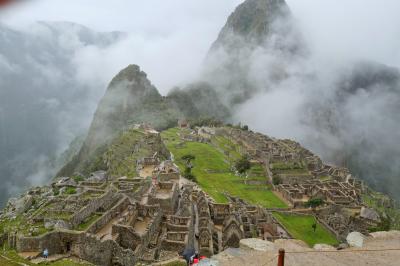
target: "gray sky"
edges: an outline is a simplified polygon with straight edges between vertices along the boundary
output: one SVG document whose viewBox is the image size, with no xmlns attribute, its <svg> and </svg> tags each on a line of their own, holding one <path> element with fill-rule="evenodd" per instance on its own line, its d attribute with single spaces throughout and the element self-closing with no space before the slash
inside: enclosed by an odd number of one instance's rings
<svg viewBox="0 0 400 266">
<path fill-rule="evenodd" d="M 164 93 L 174 85 L 192 80 L 198 71 L 205 54 L 229 15 L 242 0 L 148 0 L 144 1 L 132 0 L 30 0 L 23 4 L 0 13 L 0 21 L 14 27 L 22 27 L 36 20 L 59 20 L 76 22 L 100 31 L 110 31 L 117 30 L 131 33 L 129 39 L 115 47 L 104 51 L 89 50 L 79 56 L 78 64 L 94 71 L 83 71 L 86 79 L 104 79 L 105 83 L 119 70 L 130 63 L 137 63 L 146 71 L 155 85 Z M 302 28 L 314 53 L 323 57 L 337 58 L 358 57 L 367 58 L 400 67 L 400 17 L 397 13 L 400 8 L 400 1 L 396 0 L 286 0 Z"/>
</svg>

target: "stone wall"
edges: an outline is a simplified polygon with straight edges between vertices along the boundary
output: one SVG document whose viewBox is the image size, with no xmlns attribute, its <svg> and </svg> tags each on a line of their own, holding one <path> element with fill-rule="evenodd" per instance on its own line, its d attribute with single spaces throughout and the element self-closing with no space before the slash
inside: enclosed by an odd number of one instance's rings
<svg viewBox="0 0 400 266">
<path fill-rule="evenodd" d="M 129 204 L 131 204 L 129 198 L 125 197 L 117 203 L 112 209 L 108 211 L 99 218 L 95 223 L 90 226 L 86 232 L 91 233 L 95 233 L 102 228 L 111 220 L 128 207 Z"/>
<path fill-rule="evenodd" d="M 67 252 L 68 246 L 77 241 L 81 233 L 70 231 L 53 231 L 55 232 L 50 232 L 44 235 L 36 237 L 30 237 L 18 236 L 16 242 L 16 248 L 18 252 L 35 252 L 44 250 L 46 248 L 48 249 L 50 254 L 62 254 Z"/>
<path fill-rule="evenodd" d="M 112 240 L 101 241 L 94 236 L 89 234 L 70 231 L 54 231 L 39 237 L 21 237 L 17 238 L 17 245 L 16 247 L 18 252 L 34 252 L 41 251 L 47 248 L 50 254 L 64 254 L 69 252 L 73 255 L 97 265 L 104 266 L 110 266 L 117 262 L 124 266 L 135 265 L 136 261 L 135 255 L 132 250 L 125 249 Z"/>
<path fill-rule="evenodd" d="M 119 224 L 114 224 L 112 227 L 112 231 L 113 235 L 115 234 L 119 234 L 118 241 L 119 245 L 127 249 L 131 249 L 132 251 L 136 251 L 137 247 L 143 243 L 143 238 L 135 232 L 134 231 L 132 227 Z"/>
<path fill-rule="evenodd" d="M 147 180 L 141 183 L 140 182 L 140 186 L 136 191 L 128 193 L 124 193 L 132 199 L 134 199 L 140 201 L 140 200 L 144 194 L 148 191 L 151 185 L 151 181 L 149 180 Z"/>
<path fill-rule="evenodd" d="M 178 183 L 166 182 L 160 182 L 159 185 L 160 185 L 160 189 L 166 190 L 170 190 L 169 194 L 170 196 L 169 197 L 161 198 L 157 196 L 157 188 L 154 188 L 149 197 L 148 202 L 153 205 L 155 204 L 159 204 L 161 209 L 165 212 L 169 214 L 171 214 L 175 213 L 177 206 L 178 208 L 179 192 Z"/>
<path fill-rule="evenodd" d="M 191 217 L 190 217 L 171 216 L 167 222 L 167 229 L 170 231 L 174 231 L 178 232 L 185 231 L 189 231 L 189 230 L 191 223 Z"/>
<path fill-rule="evenodd" d="M 111 189 L 102 196 L 98 198 L 92 200 L 84 207 L 79 211 L 73 215 L 70 221 L 72 227 L 75 227 L 84 221 L 89 217 L 97 210 L 101 207 L 106 207 L 110 206 L 113 202 L 114 197 L 114 193 Z"/>
<path fill-rule="evenodd" d="M 162 182 L 174 180 L 179 180 L 180 176 L 179 172 L 174 172 L 170 173 L 160 173 L 158 174 L 159 178 L 160 181 Z"/>
<path fill-rule="evenodd" d="M 166 238 L 163 239 L 161 248 L 164 250 L 180 252 L 183 252 L 186 247 L 188 243 L 188 237 L 187 232 L 168 232 Z"/>
<path fill-rule="evenodd" d="M 88 234 L 81 234 L 77 242 L 73 243 L 72 248 L 72 254 L 80 258 L 88 261 L 96 265 L 102 266 L 121 265 L 126 266 L 135 265 L 136 261 L 135 255 L 133 251 L 129 249 L 125 249 L 118 245 L 115 241 L 111 240 L 99 241 L 95 236 Z"/>
</svg>

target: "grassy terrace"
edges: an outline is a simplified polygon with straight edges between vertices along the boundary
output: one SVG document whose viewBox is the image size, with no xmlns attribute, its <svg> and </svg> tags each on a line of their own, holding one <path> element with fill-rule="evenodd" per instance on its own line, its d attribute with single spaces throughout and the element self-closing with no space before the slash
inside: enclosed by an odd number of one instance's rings
<svg viewBox="0 0 400 266">
<path fill-rule="evenodd" d="M 288 206 L 280 199 L 266 186 L 251 186 L 243 183 L 243 178 L 234 175 L 231 170 L 232 157 L 228 159 L 225 154 L 211 144 L 200 143 L 196 142 L 182 142 L 178 135 L 179 129 L 175 128 L 162 132 L 162 137 L 168 149 L 173 153 L 176 162 L 180 169 L 184 170 L 184 162 L 180 159 L 183 155 L 192 154 L 197 158 L 193 161 L 194 167 L 192 171 L 196 177 L 200 186 L 219 203 L 224 203 L 228 201 L 222 192 L 226 192 L 232 195 L 237 196 L 251 203 L 261 205 L 268 208 L 284 208 Z M 218 143 L 225 145 L 229 141 L 220 137 Z M 255 173 L 260 173 L 260 169 L 256 167 Z M 229 149 L 233 151 L 236 149 Z"/>
<path fill-rule="evenodd" d="M 82 223 L 77 226 L 76 230 L 83 231 L 84 231 L 90 227 L 97 219 L 99 219 L 102 215 L 98 213 L 95 213 L 89 217 Z"/>
<path fill-rule="evenodd" d="M 317 227 L 315 232 L 313 231 L 312 226 L 316 221 L 313 216 L 307 216 L 297 215 L 285 214 L 274 212 L 273 214 L 275 218 L 284 225 L 289 232 L 294 238 L 302 240 L 310 246 L 320 243 L 334 245 L 338 244 L 338 242 L 334 235 L 325 228 L 321 224 L 317 223 Z"/>
</svg>

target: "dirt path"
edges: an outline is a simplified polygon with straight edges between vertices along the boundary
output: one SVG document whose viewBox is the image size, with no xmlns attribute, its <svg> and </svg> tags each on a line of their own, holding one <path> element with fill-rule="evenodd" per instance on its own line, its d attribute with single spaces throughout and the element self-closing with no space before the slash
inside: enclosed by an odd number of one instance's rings
<svg viewBox="0 0 400 266">
<path fill-rule="evenodd" d="M 148 178 L 146 177 L 152 176 L 153 172 L 155 167 L 153 166 L 145 166 L 141 171 L 140 169 L 139 176 L 143 178 Z"/>
</svg>

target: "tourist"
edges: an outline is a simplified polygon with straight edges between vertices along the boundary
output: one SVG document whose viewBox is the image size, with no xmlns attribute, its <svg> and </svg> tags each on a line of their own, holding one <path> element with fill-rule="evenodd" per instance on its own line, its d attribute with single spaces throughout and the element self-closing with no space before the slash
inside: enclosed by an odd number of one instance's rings
<svg viewBox="0 0 400 266">
<path fill-rule="evenodd" d="M 46 260 L 48 258 L 49 252 L 47 248 L 43 251 L 43 256 Z"/>
</svg>

